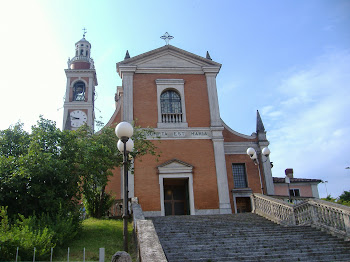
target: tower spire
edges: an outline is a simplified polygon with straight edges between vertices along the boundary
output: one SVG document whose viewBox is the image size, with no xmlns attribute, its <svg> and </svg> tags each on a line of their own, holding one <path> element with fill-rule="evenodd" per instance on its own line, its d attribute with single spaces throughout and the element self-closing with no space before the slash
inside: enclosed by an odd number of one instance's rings
<svg viewBox="0 0 350 262">
<path fill-rule="evenodd" d="M 265 132 L 265 129 L 260 115 L 258 109 L 257 111 L 257 119 L 256 126 L 256 130 L 257 134 L 259 132 Z"/>
<path fill-rule="evenodd" d="M 206 55 L 206 59 L 212 60 L 208 51 L 207 51 Z"/>
</svg>

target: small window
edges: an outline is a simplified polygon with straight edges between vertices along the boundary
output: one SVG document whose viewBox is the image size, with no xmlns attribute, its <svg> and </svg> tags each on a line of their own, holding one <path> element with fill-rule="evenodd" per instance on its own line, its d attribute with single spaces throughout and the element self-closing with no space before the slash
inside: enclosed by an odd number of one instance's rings
<svg viewBox="0 0 350 262">
<path fill-rule="evenodd" d="M 233 176 L 234 184 L 234 188 L 246 188 L 248 187 L 247 183 L 247 179 L 245 169 L 245 165 L 243 164 L 232 164 Z"/>
<path fill-rule="evenodd" d="M 88 56 L 88 51 L 86 51 L 86 56 Z"/>
<path fill-rule="evenodd" d="M 83 55 L 83 51 L 85 50 L 80 50 L 80 55 Z"/>
<path fill-rule="evenodd" d="M 290 192 L 290 196 L 299 197 L 300 195 L 300 190 L 298 189 L 290 189 L 289 192 Z"/>
<path fill-rule="evenodd" d="M 83 82 L 79 81 L 80 82 L 75 83 L 73 89 L 73 101 L 85 101 L 85 84 Z"/>
<path fill-rule="evenodd" d="M 160 97 L 161 108 L 162 120 L 163 123 L 175 123 L 182 122 L 182 111 L 181 98 L 179 94 L 176 91 L 172 90 L 167 90 L 162 93 Z"/>
</svg>

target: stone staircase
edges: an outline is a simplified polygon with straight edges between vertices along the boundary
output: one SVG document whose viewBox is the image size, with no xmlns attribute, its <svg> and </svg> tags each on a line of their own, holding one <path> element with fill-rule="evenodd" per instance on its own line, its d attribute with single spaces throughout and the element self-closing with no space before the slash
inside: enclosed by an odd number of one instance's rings
<svg viewBox="0 0 350 262">
<path fill-rule="evenodd" d="M 309 226 L 281 226 L 264 218 L 252 213 L 242 213 L 244 214 L 224 215 L 196 216 L 178 216 L 156 217 L 152 218 L 156 230 L 161 244 L 169 262 L 183 261 L 201 261 L 205 262 L 222 261 L 289 261 L 350 261 L 350 243 Z"/>
</svg>

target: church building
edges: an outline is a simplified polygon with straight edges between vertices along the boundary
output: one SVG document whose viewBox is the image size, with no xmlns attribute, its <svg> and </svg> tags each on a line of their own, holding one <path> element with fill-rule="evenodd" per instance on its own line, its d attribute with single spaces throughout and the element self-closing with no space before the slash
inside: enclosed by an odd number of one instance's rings
<svg viewBox="0 0 350 262">
<path fill-rule="evenodd" d="M 122 86 L 117 87 L 115 112 L 106 125 L 114 128 L 120 121 L 135 122 L 137 126 L 154 128 L 155 133 L 147 137 L 154 142 L 160 155 L 158 161 L 154 156 L 146 155 L 133 161 L 134 173 L 129 172 L 129 197 L 137 197 L 146 216 L 225 214 L 251 211 L 251 193 L 261 193 L 274 196 L 274 188 L 269 157 L 262 154 L 262 150 L 269 145 L 263 123 L 257 111 L 256 133 L 249 135 L 240 134 L 226 125 L 220 117 L 216 79 L 220 71 L 221 64 L 212 60 L 209 54 L 203 57 L 168 44 L 164 46 L 130 58 L 128 51 L 124 60 L 116 64 L 117 72 L 122 81 Z M 94 90 L 97 83 L 96 72 L 90 54 L 91 44 L 84 38 L 76 43 L 76 56 L 68 62 L 70 67 L 65 71 L 67 77 L 66 98 L 64 114 L 64 129 L 74 129 L 86 122 L 89 126 L 93 127 L 94 111 Z M 115 168 L 105 191 L 111 191 L 117 198 L 122 198 L 122 168 Z M 247 148 L 255 149 L 255 158 L 247 155 Z"/>
</svg>

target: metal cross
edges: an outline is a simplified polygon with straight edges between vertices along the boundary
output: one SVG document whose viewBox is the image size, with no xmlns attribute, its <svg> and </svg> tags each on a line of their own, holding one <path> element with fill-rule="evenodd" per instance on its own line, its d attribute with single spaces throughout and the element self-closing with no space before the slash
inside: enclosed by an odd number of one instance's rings
<svg viewBox="0 0 350 262">
<path fill-rule="evenodd" d="M 169 40 L 173 39 L 174 37 L 168 34 L 168 32 L 166 32 L 163 36 L 159 37 L 164 40 L 165 40 L 167 46 L 168 44 L 169 46 Z"/>
<path fill-rule="evenodd" d="M 83 38 L 85 38 L 85 33 L 86 35 L 87 31 L 85 27 L 81 30 L 83 30 Z"/>
</svg>

